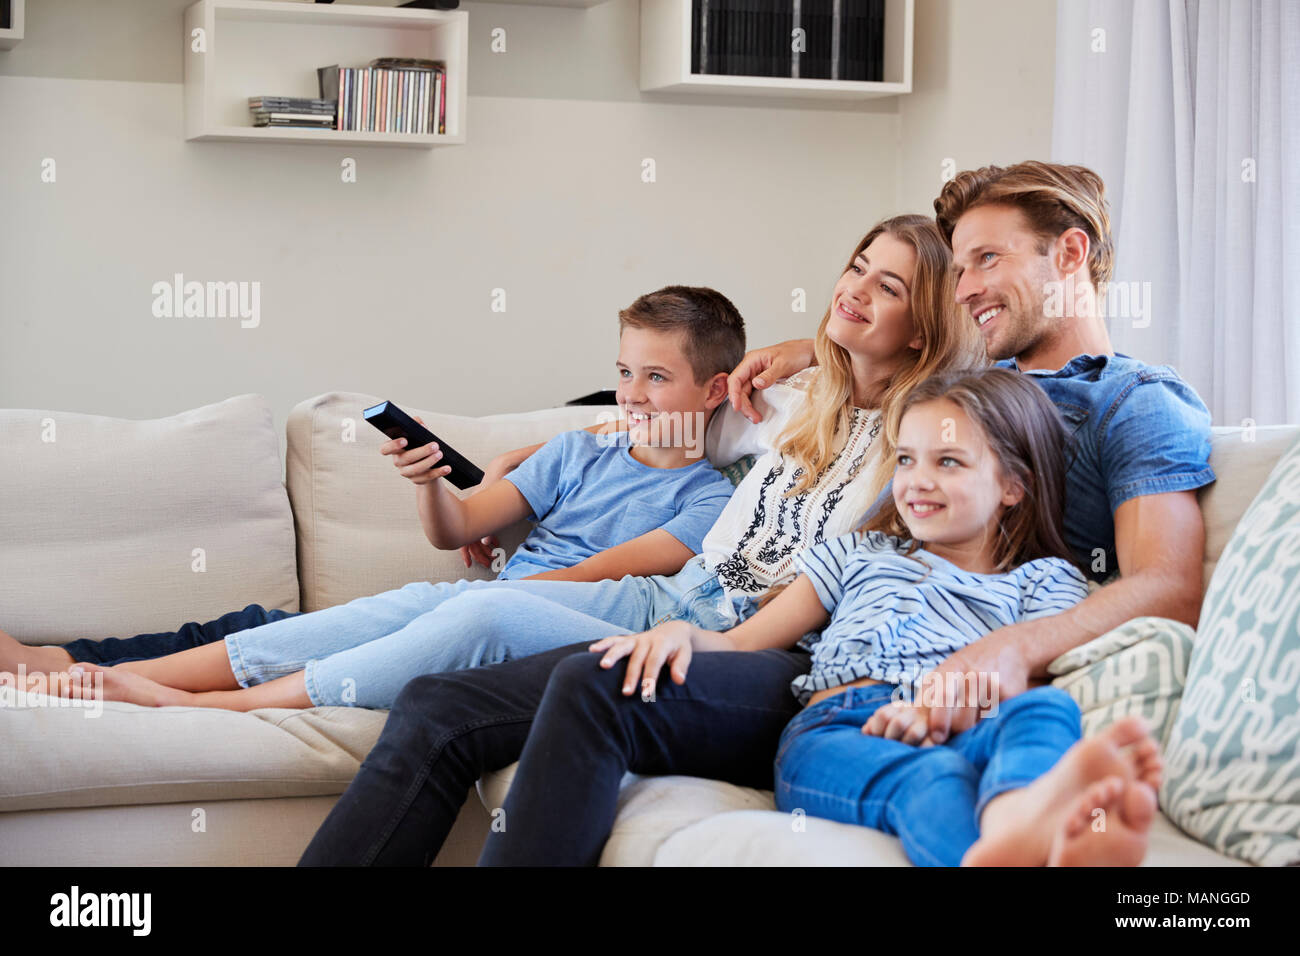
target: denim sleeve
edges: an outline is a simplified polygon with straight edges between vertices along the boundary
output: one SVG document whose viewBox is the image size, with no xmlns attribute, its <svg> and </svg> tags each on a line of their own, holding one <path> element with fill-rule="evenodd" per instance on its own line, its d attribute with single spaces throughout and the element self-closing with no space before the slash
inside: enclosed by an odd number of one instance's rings
<svg viewBox="0 0 1300 956">
<path fill-rule="evenodd" d="M 1112 513 L 1124 502 L 1134 497 L 1195 489 L 1215 481 L 1215 474 L 1209 465 L 1211 416 L 1196 392 L 1169 369 L 1149 368 L 1133 375 L 1106 412 L 1098 430 L 1098 455 L 1105 477 L 1108 499 Z"/>
<path fill-rule="evenodd" d="M 710 483 L 691 497 L 679 510 L 675 516 L 661 527 L 666 530 L 695 554 L 701 553 L 704 537 L 717 521 L 731 496 L 733 485 L 719 474 L 719 481 Z"/>
<path fill-rule="evenodd" d="M 515 486 L 525 498 L 532 510 L 532 520 L 541 521 L 561 498 L 564 490 L 561 484 L 565 477 L 574 473 L 574 469 L 565 468 L 565 463 L 581 436 L 575 432 L 565 432 L 551 439 L 504 478 Z"/>
<path fill-rule="evenodd" d="M 1047 558 L 1031 562 L 1020 569 L 1023 575 L 1021 582 L 1021 613 L 1020 620 L 1025 621 L 1057 614 L 1074 606 L 1086 598 L 1090 593 L 1086 578 L 1078 569 L 1060 558 Z"/>
</svg>

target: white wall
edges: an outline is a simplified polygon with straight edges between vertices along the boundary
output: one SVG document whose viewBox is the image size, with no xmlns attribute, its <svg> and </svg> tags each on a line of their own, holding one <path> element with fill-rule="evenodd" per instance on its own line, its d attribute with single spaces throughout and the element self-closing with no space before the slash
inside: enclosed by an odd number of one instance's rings
<svg viewBox="0 0 1300 956">
<path fill-rule="evenodd" d="M 710 284 L 731 297 L 747 318 L 751 343 L 762 344 L 812 330 L 848 249 L 876 218 L 902 211 L 928 211 L 939 174 L 925 170 L 937 152 L 966 164 L 1047 154 L 1051 77 L 1054 14 L 1050 0 L 917 0 L 917 94 L 865 104 L 643 94 L 637 88 L 637 0 L 611 0 L 587 11 L 465 2 L 471 17 L 467 145 L 431 150 L 185 142 L 181 92 L 181 14 L 188 0 L 28 0 L 26 40 L 0 57 L 0 404 L 151 418 L 249 391 L 268 396 L 280 423 L 295 402 L 330 389 L 356 389 L 454 413 L 483 414 L 552 405 L 612 382 L 617 311 L 643 292 L 671 283 Z M 189 279 L 261 282 L 261 325 L 242 330 L 237 320 L 154 318 L 151 286 L 177 272 Z M 1001 106 L 980 120 L 970 115 L 974 70 L 1024 80 L 1000 85 Z M 1006 48 L 986 58 L 963 50 L 957 26 Z M 358 183 L 340 183 L 339 160 L 346 154 L 358 159 Z M 489 53 L 489 30 L 507 28 L 507 54 Z M 790 313 L 794 287 L 808 289 L 809 313 Z M 658 182 L 639 181 L 644 156 L 657 162 Z M 490 311 L 494 288 L 506 289 L 508 312 Z M 41 161 L 57 162 L 57 183 L 41 183 Z"/>
<path fill-rule="evenodd" d="M 941 188 L 943 163 L 950 158 L 958 171 L 990 164 L 1005 165 L 1028 159 L 1050 160 L 1054 80 L 1056 3 L 1052 0 L 917 0 L 913 93 L 899 98 L 900 152 L 899 204 L 908 209 L 933 215 L 933 201 Z"/>
</svg>

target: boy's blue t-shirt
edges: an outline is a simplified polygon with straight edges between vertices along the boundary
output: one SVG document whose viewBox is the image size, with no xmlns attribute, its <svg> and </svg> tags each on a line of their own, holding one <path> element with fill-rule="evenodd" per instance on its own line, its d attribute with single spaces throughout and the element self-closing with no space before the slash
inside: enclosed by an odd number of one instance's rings
<svg viewBox="0 0 1300 956">
<path fill-rule="evenodd" d="M 704 536 L 719 517 L 733 490 L 733 485 L 705 459 L 677 469 L 652 468 L 633 459 L 626 444 L 582 430 L 560 433 L 504 478 L 516 486 L 532 508 L 532 519 L 538 522 L 500 573 L 499 579 L 515 579 L 543 571 L 570 567 L 597 553 L 657 529 L 666 530 L 694 553 L 700 553 Z"/>
</svg>

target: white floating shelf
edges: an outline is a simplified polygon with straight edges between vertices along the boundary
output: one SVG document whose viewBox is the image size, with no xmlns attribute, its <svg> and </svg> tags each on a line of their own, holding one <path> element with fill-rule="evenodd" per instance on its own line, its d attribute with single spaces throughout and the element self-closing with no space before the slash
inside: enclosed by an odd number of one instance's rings
<svg viewBox="0 0 1300 956">
<path fill-rule="evenodd" d="M 0 50 L 6 50 L 12 48 L 24 38 L 24 14 L 25 0 L 11 0 L 10 9 L 10 27 L 0 30 Z"/>
<path fill-rule="evenodd" d="M 184 20 L 184 79 L 187 140 L 298 143 L 334 146 L 352 144 L 427 148 L 465 143 L 466 83 L 468 56 L 468 16 L 465 10 L 442 11 L 411 8 L 284 2 L 272 0 L 200 0 L 187 9 Z M 446 134 L 420 134 L 253 127 L 247 98 L 258 95 L 319 97 L 316 68 L 336 64 L 355 68 L 381 56 L 433 58 L 446 62 Z M 206 53 L 192 50 L 193 30 L 205 30 Z"/>
<path fill-rule="evenodd" d="M 860 100 L 911 93 L 914 20 L 914 0 L 885 0 L 884 60 L 883 81 L 858 81 L 823 79 L 697 74 L 691 72 L 692 53 L 691 34 L 692 0 L 640 0 L 641 38 L 640 88 L 644 91 L 805 97 Z"/>
<path fill-rule="evenodd" d="M 508 3 L 527 6 L 540 6 L 582 8 L 590 8 L 609 1 L 607 0 L 475 0 L 475 2 Z"/>
</svg>

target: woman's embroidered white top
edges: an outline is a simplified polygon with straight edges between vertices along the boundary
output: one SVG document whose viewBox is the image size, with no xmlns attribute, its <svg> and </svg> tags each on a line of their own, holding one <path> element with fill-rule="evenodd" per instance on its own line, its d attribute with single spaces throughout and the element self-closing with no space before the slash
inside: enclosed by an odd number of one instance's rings
<svg viewBox="0 0 1300 956">
<path fill-rule="evenodd" d="M 854 408 L 847 435 L 837 436 L 838 452 L 811 490 L 795 496 L 783 497 L 802 475 L 804 470 L 775 450 L 782 431 L 808 397 L 808 390 L 818 370 L 815 366 L 764 390 L 755 390 L 751 401 L 764 419 L 756 426 L 725 403 L 714 416 L 708 432 L 708 455 L 715 464 L 726 465 L 750 453 L 759 458 L 736 490 L 722 514 L 704 539 L 702 552 L 706 566 L 718 576 L 729 597 L 759 596 L 774 585 L 787 583 L 795 576 L 794 556 L 813 544 L 855 531 L 875 501 L 869 489 L 879 447 L 876 441 L 881 425 L 880 412 Z"/>
</svg>

